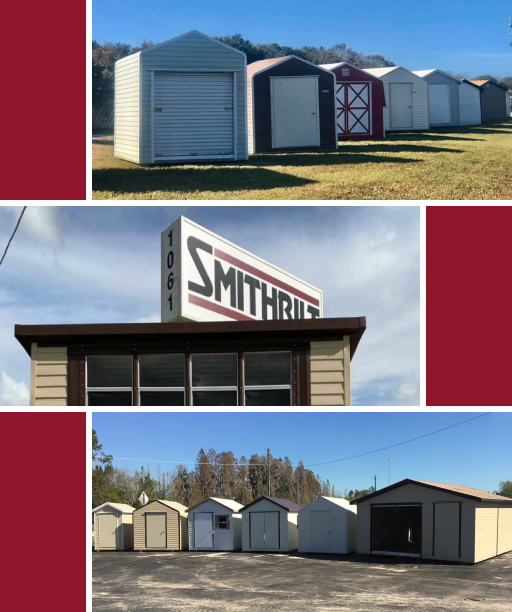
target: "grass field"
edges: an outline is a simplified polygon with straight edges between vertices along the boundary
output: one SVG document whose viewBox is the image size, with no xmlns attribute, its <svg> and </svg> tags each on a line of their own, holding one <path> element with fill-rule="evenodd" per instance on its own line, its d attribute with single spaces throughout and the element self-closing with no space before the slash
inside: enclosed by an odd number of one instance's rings
<svg viewBox="0 0 512 612">
<path fill-rule="evenodd" d="M 213 200 L 244 199 L 279 200 L 409 199 L 512 199 L 512 120 L 505 122 L 465 128 L 440 129 L 422 133 L 389 134 L 386 140 L 341 144 L 337 152 L 263 155 L 250 156 L 249 161 L 229 164 L 140 167 L 113 157 L 113 136 L 105 136 L 93 142 L 93 199 L 185 200 L 190 199 Z"/>
</svg>

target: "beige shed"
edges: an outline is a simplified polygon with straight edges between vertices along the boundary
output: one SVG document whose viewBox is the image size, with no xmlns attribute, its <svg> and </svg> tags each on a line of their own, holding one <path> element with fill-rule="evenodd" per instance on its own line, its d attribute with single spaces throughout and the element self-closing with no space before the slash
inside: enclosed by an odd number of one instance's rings
<svg viewBox="0 0 512 612">
<path fill-rule="evenodd" d="M 188 531 L 187 508 L 180 503 L 164 500 L 153 500 L 133 512 L 134 549 L 138 551 L 149 550 L 181 550 L 188 549 Z"/>
<path fill-rule="evenodd" d="M 512 551 L 512 499 L 464 486 L 450 485 L 410 479 L 405 479 L 395 484 L 350 502 L 358 506 L 357 552 L 364 554 L 399 556 L 467 563 L 475 563 Z"/>
<path fill-rule="evenodd" d="M 132 521 L 134 508 L 126 504 L 107 502 L 93 509 L 94 519 L 95 551 L 105 550 L 109 551 L 116 550 L 128 550 L 133 549 L 133 525 Z"/>
</svg>

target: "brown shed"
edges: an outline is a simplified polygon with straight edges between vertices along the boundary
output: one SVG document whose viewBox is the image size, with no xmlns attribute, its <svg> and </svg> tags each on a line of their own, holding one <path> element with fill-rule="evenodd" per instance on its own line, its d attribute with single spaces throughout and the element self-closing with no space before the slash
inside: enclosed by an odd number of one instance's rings
<svg viewBox="0 0 512 612">
<path fill-rule="evenodd" d="M 180 503 L 164 500 L 154 500 L 133 512 L 134 549 L 138 551 L 149 550 L 181 550 L 188 549 L 188 533 L 187 508 Z"/>
<path fill-rule="evenodd" d="M 107 502 L 93 509 L 94 519 L 94 543 L 96 551 L 105 550 L 109 551 L 118 550 L 128 550 L 133 549 L 133 530 L 132 517 L 134 508 L 126 504 Z"/>
<path fill-rule="evenodd" d="M 512 551 L 512 499 L 468 487 L 409 479 L 405 479 L 397 483 L 353 501 L 358 506 L 357 521 L 357 552 L 363 554 L 386 555 L 468 563 L 475 563 Z"/>
<path fill-rule="evenodd" d="M 284 57 L 268 59 L 252 63 L 247 68 L 247 91 L 248 141 L 249 153 L 260 153 L 286 151 L 333 150 L 338 148 L 336 132 L 335 103 L 335 78 L 333 73 L 301 58 L 292 55 Z"/>
<path fill-rule="evenodd" d="M 490 80 L 473 80 L 472 83 L 479 87 L 481 96 L 481 103 L 482 123 L 491 122 L 503 121 L 509 118 L 507 110 L 505 94 L 509 89 L 505 86 Z"/>
</svg>

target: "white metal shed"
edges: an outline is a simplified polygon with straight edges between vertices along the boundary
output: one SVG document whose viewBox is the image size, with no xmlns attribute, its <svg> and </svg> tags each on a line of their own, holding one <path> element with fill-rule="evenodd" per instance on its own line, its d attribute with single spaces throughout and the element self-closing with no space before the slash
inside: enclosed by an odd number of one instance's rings
<svg viewBox="0 0 512 612">
<path fill-rule="evenodd" d="M 150 164 L 162 162 L 187 162 L 247 159 L 246 98 L 246 54 L 195 30 L 117 61 L 115 68 L 115 119 L 114 152 L 115 157 L 141 164 Z"/>
<path fill-rule="evenodd" d="M 478 86 L 463 78 L 459 85 L 460 122 L 460 125 L 478 125 L 482 123 L 481 110 L 481 99 L 480 90 Z"/>
<path fill-rule="evenodd" d="M 212 550 L 229 551 L 240 550 L 242 546 L 242 517 L 239 511 L 244 505 L 232 500 L 210 497 L 189 508 L 188 512 L 189 550 Z"/>
<path fill-rule="evenodd" d="M 429 118 L 430 126 L 441 126 L 460 125 L 459 96 L 459 85 L 460 81 L 454 77 L 438 69 L 431 69 L 429 70 L 413 71 L 413 73 L 423 79 L 428 83 L 429 103 Z"/>
<path fill-rule="evenodd" d="M 383 80 L 387 105 L 384 109 L 384 121 L 386 131 L 429 130 L 428 83 L 415 74 L 401 67 L 393 67 L 365 69 L 367 73 L 377 77 Z"/>
<path fill-rule="evenodd" d="M 356 551 L 357 533 L 357 506 L 352 506 L 346 499 L 321 496 L 300 509 L 298 513 L 298 551 L 302 552 L 347 554 Z"/>
<path fill-rule="evenodd" d="M 287 499 L 263 496 L 241 508 L 242 518 L 242 551 L 290 552 L 298 548 L 298 512 L 301 506 Z"/>
<path fill-rule="evenodd" d="M 95 550 L 126 550 L 133 549 L 133 515 L 134 508 L 126 504 L 107 502 L 93 509 L 94 519 Z"/>
</svg>

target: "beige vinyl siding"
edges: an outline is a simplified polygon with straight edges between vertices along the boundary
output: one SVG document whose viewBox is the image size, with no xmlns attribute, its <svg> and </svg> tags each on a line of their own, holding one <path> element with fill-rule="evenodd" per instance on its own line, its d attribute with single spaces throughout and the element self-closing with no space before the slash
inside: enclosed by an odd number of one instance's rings
<svg viewBox="0 0 512 612">
<path fill-rule="evenodd" d="M 310 350 L 311 394 L 311 406 L 326 405 L 350 405 L 350 340 L 347 335 L 340 341 L 312 342 Z"/>
<path fill-rule="evenodd" d="M 475 531 L 475 501 L 448 493 L 410 484 L 402 486 L 369 499 L 358 504 L 357 521 L 357 553 L 369 554 L 371 542 L 370 538 L 371 522 L 371 504 L 388 503 L 422 503 L 422 541 L 421 554 L 423 559 L 437 559 L 432 555 L 433 541 L 433 522 L 434 502 L 441 502 L 445 501 L 462 502 L 461 539 L 461 562 L 474 563 Z"/>
<path fill-rule="evenodd" d="M 297 525 L 298 521 L 298 512 L 288 512 L 288 522 L 287 520 L 288 528 L 288 550 L 290 551 L 297 550 L 298 546 L 298 529 Z"/>
<path fill-rule="evenodd" d="M 133 549 L 133 518 L 132 514 L 127 513 L 123 513 L 122 518 L 123 526 L 122 530 L 123 536 L 123 550 L 129 550 Z"/>
<path fill-rule="evenodd" d="M 40 347 L 36 343 L 32 343 L 31 350 L 31 378 L 30 405 L 35 406 L 67 406 L 67 347 Z"/>
<path fill-rule="evenodd" d="M 481 108 L 480 91 L 478 88 L 466 83 L 460 83 L 459 85 L 460 125 L 477 125 L 481 124 Z"/>
<path fill-rule="evenodd" d="M 249 154 L 254 154 L 253 145 L 253 125 L 252 114 L 253 110 L 252 99 L 252 77 L 247 78 L 247 128 L 248 150 Z"/>
<path fill-rule="evenodd" d="M 330 501 L 324 497 L 319 497 L 299 511 L 299 552 L 313 552 L 312 531 L 312 513 L 316 511 L 326 511 L 331 512 L 332 517 L 331 524 L 331 550 L 319 551 L 315 550 L 314 552 L 322 552 L 343 553 L 354 552 L 356 548 L 357 516 L 357 509 L 354 505 L 346 508 Z"/>
<path fill-rule="evenodd" d="M 151 70 L 166 69 L 193 70 L 204 69 L 237 70 L 237 150 L 238 160 L 247 159 L 246 143 L 246 67 L 245 56 L 210 40 L 199 34 L 193 32 L 185 36 L 143 52 L 141 56 L 142 68 L 142 114 L 141 155 L 140 164 L 151 164 Z"/>
<path fill-rule="evenodd" d="M 475 562 L 479 562 L 496 556 L 512 550 L 512 503 L 476 502 L 475 535 Z"/>
<path fill-rule="evenodd" d="M 176 510 L 157 501 L 154 501 L 147 504 L 133 513 L 133 537 L 135 550 L 152 550 L 146 547 L 146 531 L 145 514 L 153 512 L 156 513 L 167 513 L 166 525 L 167 531 L 167 550 L 181 550 L 183 545 L 183 539 L 180 547 L 180 516 L 183 516 Z M 158 551 L 163 549 L 154 549 Z"/>
<path fill-rule="evenodd" d="M 140 77 L 140 52 L 117 61 L 115 65 L 115 108 L 114 131 L 114 156 L 123 159 L 137 163 L 139 162 L 139 141 Z"/>
<path fill-rule="evenodd" d="M 512 551 L 512 504 L 505 507 L 503 503 L 499 508 L 498 519 L 498 539 L 497 554 L 499 555 L 507 552 Z"/>
</svg>

